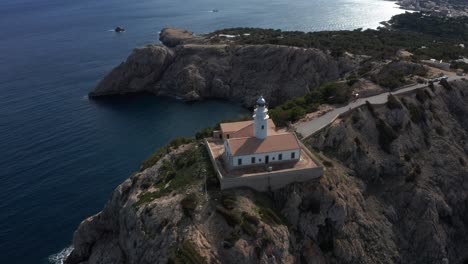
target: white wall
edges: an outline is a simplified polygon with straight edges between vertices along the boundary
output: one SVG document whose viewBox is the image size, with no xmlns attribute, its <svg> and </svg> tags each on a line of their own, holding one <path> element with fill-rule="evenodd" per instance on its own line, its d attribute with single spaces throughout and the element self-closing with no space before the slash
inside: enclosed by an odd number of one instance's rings
<svg viewBox="0 0 468 264">
<path fill-rule="evenodd" d="M 232 156 L 234 157 L 228 156 L 229 157 L 230 157 L 229 161 L 231 166 L 236 167 L 238 167 L 238 159 L 242 159 L 242 165 L 239 166 L 241 166 L 259 164 L 265 164 L 265 156 L 269 155 L 269 163 L 273 163 L 292 160 L 298 160 L 300 157 L 300 149 L 294 149 L 296 150 L 283 151 L 279 152 L 263 153 L 250 155 L 236 156 Z M 295 158 L 291 160 L 291 153 L 294 152 L 295 154 Z M 255 163 L 252 163 L 251 160 L 252 157 L 255 157 Z M 279 154 L 282 154 L 282 160 L 278 159 Z M 228 149 L 227 147 L 226 150 Z"/>
</svg>

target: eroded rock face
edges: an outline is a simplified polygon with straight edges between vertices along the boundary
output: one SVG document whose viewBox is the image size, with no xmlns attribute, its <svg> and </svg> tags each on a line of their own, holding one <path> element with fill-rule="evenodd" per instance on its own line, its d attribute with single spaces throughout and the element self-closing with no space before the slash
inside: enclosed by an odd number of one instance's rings
<svg viewBox="0 0 468 264">
<path fill-rule="evenodd" d="M 319 155 L 327 167 L 323 177 L 315 181 L 291 185 L 271 193 L 263 194 L 250 190 L 238 189 L 221 192 L 216 188 L 209 191 L 208 200 L 203 194 L 203 181 L 177 191 L 168 192 L 146 203 L 137 204 L 142 200 L 141 194 L 154 191 L 154 185 L 164 174 L 161 170 L 165 159 L 182 155 L 187 147 L 175 150 L 153 166 L 132 176 L 117 188 L 103 211 L 83 221 L 74 236 L 74 250 L 67 260 L 68 264 L 121 263 L 166 263 L 170 257 L 185 250 L 199 256 L 209 263 L 445 263 L 462 263 L 467 260 L 468 230 L 468 82 L 456 81 L 446 88 L 437 85 L 434 89 L 397 97 L 392 106 L 374 106 L 373 110 L 363 106 L 343 117 L 305 143 L 319 151 Z M 200 196 L 191 217 L 186 215 L 181 203 L 190 192 Z M 231 210 L 224 202 L 221 194 L 236 197 L 237 202 Z M 242 212 L 240 220 L 223 216 L 222 212 Z M 275 220 L 265 208 L 270 208 L 285 220 Z M 190 250 L 183 246 L 186 241 L 190 241 Z M 256 227 L 250 230 L 246 224 Z M 200 174 L 193 172 L 193 178 Z"/>
<path fill-rule="evenodd" d="M 468 153 L 466 149 L 468 134 L 468 83 L 461 81 L 452 82 L 450 90 L 439 85 L 433 90 L 427 88 L 411 95 L 398 97 L 402 108 L 384 106 L 374 107 L 375 115 L 365 107 L 359 108 L 347 117 L 336 121 L 333 125 L 310 140 L 309 144 L 335 157 L 347 167 L 353 169 L 352 181 L 362 186 L 354 195 L 361 195 L 358 208 L 345 201 L 348 213 L 343 229 L 336 234 L 334 255 L 340 259 L 362 263 L 442 263 L 447 260 L 451 263 L 462 263 L 468 259 L 468 238 L 462 234 L 468 233 L 467 209 L 468 193 Z M 339 237 L 355 237 L 354 243 L 343 242 Z M 379 122 L 385 122 L 388 126 L 384 129 Z M 349 215 L 351 208 L 355 216 Z"/>
<path fill-rule="evenodd" d="M 262 95 L 273 105 L 295 96 L 303 95 L 325 82 L 337 79 L 344 73 L 354 68 L 357 62 L 350 57 L 345 57 L 338 59 L 332 57 L 321 50 L 272 45 L 211 45 L 204 36 L 195 36 L 190 32 L 174 29 L 164 29 L 161 33 L 160 39 L 165 45 L 155 45 L 137 49 L 131 54 L 127 60 L 109 73 L 89 95 L 94 96 L 140 92 L 149 92 L 159 95 L 179 96 L 188 100 L 195 100 L 211 97 L 222 98 L 238 102 L 251 106 L 257 96 Z"/>
</svg>

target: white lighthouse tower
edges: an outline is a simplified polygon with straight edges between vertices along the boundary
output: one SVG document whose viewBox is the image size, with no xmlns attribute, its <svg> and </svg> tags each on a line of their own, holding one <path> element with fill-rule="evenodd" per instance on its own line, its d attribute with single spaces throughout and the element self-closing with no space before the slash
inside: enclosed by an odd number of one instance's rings
<svg viewBox="0 0 468 264">
<path fill-rule="evenodd" d="M 254 111 L 254 116 L 253 114 L 254 122 L 254 136 L 257 138 L 261 139 L 265 139 L 268 135 L 268 118 L 269 120 L 268 110 L 266 107 L 266 102 L 265 100 L 261 95 L 257 101 L 257 105 Z"/>
</svg>

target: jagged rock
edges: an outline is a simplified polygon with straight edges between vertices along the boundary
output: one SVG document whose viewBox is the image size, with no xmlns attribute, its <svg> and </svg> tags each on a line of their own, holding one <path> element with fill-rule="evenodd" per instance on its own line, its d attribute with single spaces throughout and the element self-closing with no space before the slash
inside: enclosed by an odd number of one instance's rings
<svg viewBox="0 0 468 264">
<path fill-rule="evenodd" d="M 122 27 L 118 26 L 113 30 L 118 33 L 123 32 L 126 30 Z"/>
<path fill-rule="evenodd" d="M 132 93 L 137 92 L 148 92 L 158 95 L 183 97 L 187 94 L 197 94 L 202 98 L 216 97 L 238 102 L 248 105 L 252 105 L 258 95 L 262 95 L 269 101 L 270 105 L 275 105 L 293 97 L 303 95 L 325 82 L 335 80 L 347 72 L 355 68 L 359 59 L 353 59 L 346 57 L 336 59 L 321 50 L 273 45 L 239 45 L 209 44 L 206 36 L 194 36 L 191 32 L 177 29 L 164 29 L 160 36 L 162 42 L 166 46 L 158 45 L 149 46 L 135 50 L 126 61 L 111 71 L 98 85 L 90 95 L 95 97 L 104 95 Z"/>
<path fill-rule="evenodd" d="M 218 190 L 200 198 L 192 216 L 186 216 L 181 202 L 190 192 L 200 195 L 204 182 L 162 195 L 144 204 L 138 205 L 142 193 L 152 192 L 161 176 L 160 170 L 165 161 L 183 154 L 191 147 L 184 146 L 168 154 L 153 166 L 133 175 L 116 189 L 103 211 L 83 221 L 75 233 L 73 242 L 74 250 L 65 262 L 69 264 L 120 263 L 165 263 L 177 252 L 185 251 L 204 259 L 209 263 L 431 263 L 462 263 L 467 260 L 468 234 L 468 156 L 464 149 L 468 136 L 468 81 L 450 82 L 451 91 L 436 85 L 433 97 L 421 103 L 414 94 L 399 95 L 406 101 L 398 111 L 385 106 L 374 106 L 374 114 L 365 106 L 354 110 L 309 139 L 304 143 L 317 149 L 320 158 L 329 161 L 324 176 L 315 181 L 292 185 L 265 195 L 246 189 L 225 190 L 221 193 L 235 198 L 235 209 L 224 209 L 224 216 L 219 212 L 223 199 Z M 391 142 L 383 142 L 380 133 L 386 132 L 376 127 L 379 121 L 394 125 L 404 124 Z M 426 122 L 411 118 L 415 108 L 407 109 L 408 105 L 416 105 Z M 271 217 L 276 212 L 282 212 L 283 218 Z M 445 132 L 437 132 L 435 127 L 445 127 Z M 390 152 L 382 147 L 383 143 L 389 144 Z M 190 69 L 194 76 L 202 72 Z M 255 222 L 253 231 L 249 221 Z M 264 209 L 271 201 L 269 210 Z M 191 241 L 188 246 L 183 241 Z"/>
</svg>

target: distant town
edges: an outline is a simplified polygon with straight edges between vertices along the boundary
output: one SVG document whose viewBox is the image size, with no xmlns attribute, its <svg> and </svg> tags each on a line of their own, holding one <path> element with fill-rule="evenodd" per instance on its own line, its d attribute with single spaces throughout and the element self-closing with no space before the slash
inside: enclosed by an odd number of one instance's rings
<svg viewBox="0 0 468 264">
<path fill-rule="evenodd" d="M 468 2 L 461 0 L 402 0 L 397 2 L 402 8 L 415 11 L 420 11 L 432 14 L 430 15 L 441 16 L 455 17 L 464 16 L 468 16 Z"/>
</svg>

